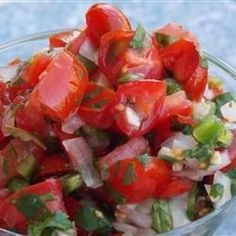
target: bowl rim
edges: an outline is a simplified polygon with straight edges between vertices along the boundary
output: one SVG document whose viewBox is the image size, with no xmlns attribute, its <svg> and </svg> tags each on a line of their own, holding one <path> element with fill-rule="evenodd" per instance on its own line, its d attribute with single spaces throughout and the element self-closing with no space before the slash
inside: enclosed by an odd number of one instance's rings
<svg viewBox="0 0 236 236">
<path fill-rule="evenodd" d="M 48 39 L 48 37 L 52 34 L 63 32 L 63 31 L 80 30 L 79 28 L 61 28 L 53 30 L 45 31 L 33 34 L 30 34 L 26 36 L 17 38 L 18 39 L 13 40 L 0 44 L 0 53 L 2 53 L 10 49 L 29 43 L 39 40 L 43 40 Z M 222 214 L 235 202 L 236 205 L 236 196 L 235 196 L 218 208 L 214 210 L 214 211 L 203 217 L 197 220 L 176 228 L 171 231 L 165 232 L 167 233 L 157 234 L 159 236 L 169 236 L 170 234 L 174 234 L 178 235 L 186 232 L 189 233 L 188 230 L 190 230 L 199 226 L 200 226 L 219 214 Z M 236 81 L 236 71 L 233 67 L 226 63 L 222 60 L 205 51 L 202 51 L 202 55 L 206 57 L 208 61 L 218 67 L 231 77 L 233 79 Z M 21 236 L 21 234 L 18 234 L 7 230 L 2 228 L 0 228 L 0 234 L 1 232 L 15 236 Z"/>
</svg>

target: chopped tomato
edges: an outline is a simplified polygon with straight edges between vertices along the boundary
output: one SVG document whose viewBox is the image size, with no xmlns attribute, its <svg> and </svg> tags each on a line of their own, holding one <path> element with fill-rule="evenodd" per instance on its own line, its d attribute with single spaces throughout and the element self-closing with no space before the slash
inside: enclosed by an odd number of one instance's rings
<svg viewBox="0 0 236 236">
<path fill-rule="evenodd" d="M 171 198 L 176 197 L 184 193 L 189 192 L 193 185 L 193 182 L 187 179 L 182 179 L 178 177 L 172 177 L 163 187 L 162 189 L 157 189 L 156 194 L 155 192 L 155 197 L 160 198 Z"/>
<path fill-rule="evenodd" d="M 48 116 L 52 119 L 56 120 L 63 121 L 76 111 L 82 100 L 84 94 L 87 87 L 88 75 L 86 70 L 82 64 L 71 54 L 64 50 L 57 54 L 53 59 L 43 74 L 42 74 L 40 82 L 37 85 L 32 92 L 30 100 L 31 104 L 41 112 Z"/>
<path fill-rule="evenodd" d="M 59 155 L 53 155 L 51 156 L 46 156 L 41 160 L 40 165 L 39 172 L 37 173 L 37 177 L 41 179 L 44 178 L 51 176 L 57 176 L 68 173 L 71 169 L 69 160 L 65 157 L 63 157 Z"/>
<path fill-rule="evenodd" d="M 90 83 L 87 89 L 81 105 L 78 111 L 79 116 L 88 124 L 101 129 L 105 129 L 110 127 L 113 121 L 113 119 L 108 109 L 109 109 L 109 105 L 115 94 L 115 92 L 109 88 L 105 88 L 95 84 L 96 83 Z"/>
<path fill-rule="evenodd" d="M 49 179 L 44 182 L 29 186 L 22 189 L 18 191 L 11 195 L 3 201 L 1 202 L 0 206 L 0 210 L 1 220 L 6 224 L 8 228 L 13 228 L 17 229 L 21 233 L 26 233 L 28 223 L 28 219 L 25 217 L 23 212 L 20 212 L 14 204 L 21 196 L 26 196 L 31 194 L 35 194 L 41 196 L 48 194 L 52 194 L 53 198 L 49 201 L 45 201 L 46 206 L 50 212 L 54 213 L 60 211 L 65 212 L 62 196 L 62 189 L 59 180 Z"/>
<path fill-rule="evenodd" d="M 127 203 L 132 203 L 139 202 L 152 197 L 156 189 L 162 188 L 163 184 L 164 184 L 169 180 L 171 171 L 170 166 L 165 162 L 160 160 L 153 157 L 144 157 L 147 158 L 142 160 L 138 158 L 134 158 L 122 160 L 117 162 L 109 168 L 109 176 L 108 183 L 113 189 L 124 197 Z"/>
<path fill-rule="evenodd" d="M 89 35 L 93 41 L 97 46 L 99 46 L 101 37 L 108 32 L 119 29 L 119 30 L 123 30 L 127 31 L 131 30 L 131 27 L 129 22 L 125 15 L 118 9 L 112 5 L 103 3 L 104 4 L 98 3 L 100 4 L 96 4 L 89 8 L 86 14 L 86 21 L 88 29 Z"/>
<path fill-rule="evenodd" d="M 68 139 L 74 138 L 76 136 L 73 134 L 68 134 L 62 131 L 61 126 L 61 124 L 59 123 L 54 123 L 53 126 L 53 130 L 57 138 L 61 141 Z"/>
<path fill-rule="evenodd" d="M 126 84 L 119 87 L 113 102 L 111 104 L 111 112 L 118 126 L 124 133 L 130 137 L 139 136 L 144 134 L 148 132 L 155 124 L 158 117 L 161 112 L 163 105 L 165 97 L 166 90 L 166 86 L 165 82 L 158 81 L 154 80 L 138 80 L 140 81 L 131 82 Z"/>
<path fill-rule="evenodd" d="M 53 34 L 49 36 L 49 44 L 50 48 L 64 47 L 65 45 L 71 41 L 80 34 L 80 31 L 78 30 L 72 30 L 68 31 L 65 31 Z"/>
<path fill-rule="evenodd" d="M 49 132 L 48 125 L 45 116 L 41 113 L 37 111 L 34 107 L 29 104 L 26 104 L 16 112 L 15 118 L 16 126 L 28 132 L 33 133 L 33 134 L 41 137 L 42 138 L 47 136 Z"/>
<path fill-rule="evenodd" d="M 192 102 L 186 98 L 185 92 L 181 91 L 176 93 L 175 93 L 166 97 L 164 104 L 163 109 L 159 117 L 156 122 L 154 130 L 155 130 L 155 134 L 154 149 L 158 148 L 161 143 L 172 135 L 173 135 L 173 132 L 171 128 L 174 120 L 178 120 L 180 122 L 184 124 L 188 124 L 192 121 L 191 117 L 192 113 Z"/>
<path fill-rule="evenodd" d="M 145 46 L 141 48 L 131 48 L 130 43 L 135 34 L 136 33 L 129 31 L 125 31 L 117 30 L 108 33 L 102 37 L 98 56 L 98 60 L 101 71 L 106 75 L 110 82 L 117 86 L 119 84 L 139 79 L 158 79 L 162 78 L 163 74 L 163 68 L 161 60 L 159 53 L 152 40 L 146 33 L 146 37 Z"/>
<path fill-rule="evenodd" d="M 45 69 L 46 69 L 50 62 L 51 62 L 52 58 L 51 56 L 45 53 L 40 53 L 33 56 L 28 63 L 25 64 L 23 68 L 19 74 L 19 77 L 23 79 L 26 82 L 34 86 L 39 82 L 40 78 L 40 76 Z"/>
<path fill-rule="evenodd" d="M 208 71 L 206 68 L 202 68 L 201 66 L 198 66 L 194 73 L 192 75 L 188 80 L 183 86 L 183 87 L 186 92 L 186 93 L 192 100 L 197 101 L 201 101 L 205 91 L 207 83 Z"/>
<path fill-rule="evenodd" d="M 77 200 L 69 196 L 65 196 L 64 199 L 65 207 L 69 217 L 70 217 L 71 220 L 74 220 L 76 216 L 77 213 L 81 207 L 81 203 Z"/>
</svg>

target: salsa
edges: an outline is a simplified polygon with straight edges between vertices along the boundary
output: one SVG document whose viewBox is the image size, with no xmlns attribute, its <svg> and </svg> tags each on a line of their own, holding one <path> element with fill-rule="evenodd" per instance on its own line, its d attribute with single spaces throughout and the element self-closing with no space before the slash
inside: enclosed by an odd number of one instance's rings
<svg viewBox="0 0 236 236">
<path fill-rule="evenodd" d="M 169 231 L 203 217 L 232 198 L 236 193 L 236 101 L 234 95 L 225 90 L 221 79 L 208 74 L 208 64 L 196 36 L 177 23 L 171 23 L 149 32 L 140 24 L 134 29 L 125 14 L 112 5 L 99 3 L 90 7 L 85 15 L 86 23 L 84 28 L 49 35 L 49 46 L 25 60 L 15 59 L 5 66 L 0 67 L 0 228 L 26 235 L 39 236 L 68 235 L 66 236 L 87 235 L 117 236 L 126 235 L 155 235 Z"/>
</svg>

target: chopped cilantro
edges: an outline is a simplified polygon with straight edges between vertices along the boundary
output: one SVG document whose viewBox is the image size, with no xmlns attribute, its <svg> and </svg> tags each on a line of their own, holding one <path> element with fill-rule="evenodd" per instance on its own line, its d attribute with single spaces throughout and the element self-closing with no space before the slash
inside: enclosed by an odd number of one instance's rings
<svg viewBox="0 0 236 236">
<path fill-rule="evenodd" d="M 84 229 L 89 232 L 96 232 L 105 234 L 106 233 L 110 232 L 112 228 L 112 224 L 111 223 L 105 215 L 98 209 L 94 207 L 84 206 L 83 207 L 79 209 L 75 217 L 75 221 L 78 226 Z"/>
<path fill-rule="evenodd" d="M 234 169 L 233 169 L 228 172 L 227 171 L 227 176 L 232 179 L 236 179 L 236 168 Z"/>
<path fill-rule="evenodd" d="M 236 181 L 234 178 L 231 182 L 231 193 L 232 197 L 236 196 Z"/>
<path fill-rule="evenodd" d="M 74 225 L 72 223 L 68 218 L 68 216 L 64 213 L 60 212 L 56 212 L 56 213 L 48 215 L 48 216 L 39 221 L 34 221 L 29 224 L 28 231 L 28 235 L 39 236 L 50 236 L 56 231 L 62 232 L 66 234 L 67 235 L 71 235 L 71 236 L 76 234 L 75 231 Z"/>
<path fill-rule="evenodd" d="M 173 79 L 172 78 L 168 78 L 166 79 L 167 85 L 167 95 L 170 95 L 175 93 L 181 90 L 181 88 L 179 84 Z"/>
<path fill-rule="evenodd" d="M 84 57 L 84 56 L 80 54 L 77 56 L 79 60 L 86 68 L 88 70 L 89 74 L 93 73 L 97 67 L 97 65 L 92 61 L 86 57 Z"/>
<path fill-rule="evenodd" d="M 105 105 L 107 104 L 108 100 L 106 99 L 102 99 L 104 100 L 101 100 L 93 104 L 92 107 L 96 109 L 100 109 Z"/>
<path fill-rule="evenodd" d="M 150 156 L 147 154 L 143 154 L 145 155 L 142 155 L 138 157 L 137 158 L 140 163 L 144 166 L 146 166 L 150 161 Z"/>
<path fill-rule="evenodd" d="M 125 185 L 129 185 L 137 181 L 138 177 L 136 173 L 134 164 L 133 163 L 129 163 L 126 168 L 124 175 L 123 184 Z"/>
<path fill-rule="evenodd" d="M 172 163 L 175 163 L 176 161 L 174 158 L 168 155 L 163 154 L 159 154 L 159 159 Z"/>
<path fill-rule="evenodd" d="M 175 36 L 169 35 L 163 33 L 157 32 L 155 34 L 156 39 L 158 42 L 160 44 L 165 47 L 166 46 L 167 46 L 177 41 L 179 39 Z"/>
<path fill-rule="evenodd" d="M 204 56 L 200 56 L 200 67 L 202 67 L 204 69 L 208 69 L 208 62 L 206 57 Z"/>
<path fill-rule="evenodd" d="M 133 39 L 131 40 L 130 45 L 131 47 L 136 49 L 139 48 L 144 48 L 145 45 L 144 44 L 146 35 L 146 31 L 145 30 L 141 24 L 139 24 L 135 32 Z"/>
<path fill-rule="evenodd" d="M 193 221 L 195 217 L 196 211 L 197 197 L 198 199 L 199 190 L 197 184 L 194 184 L 194 185 L 188 195 L 187 209 L 186 213 L 188 217 L 191 221 Z"/>
<path fill-rule="evenodd" d="M 93 99 L 97 96 L 101 94 L 104 90 L 104 88 L 100 86 L 97 86 L 94 90 L 86 92 L 86 93 L 83 99 L 83 102 L 87 102 L 89 100 Z"/>
<path fill-rule="evenodd" d="M 218 183 L 217 183 L 213 185 L 212 184 L 209 195 L 214 198 L 218 198 L 219 197 L 221 199 L 224 193 L 224 186 L 222 184 Z"/>
</svg>

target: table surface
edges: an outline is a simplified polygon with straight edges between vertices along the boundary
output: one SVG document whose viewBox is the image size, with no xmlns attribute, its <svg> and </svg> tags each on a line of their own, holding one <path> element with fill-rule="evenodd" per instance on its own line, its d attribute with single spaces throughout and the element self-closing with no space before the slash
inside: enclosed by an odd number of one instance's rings
<svg viewBox="0 0 236 236">
<path fill-rule="evenodd" d="M 169 0 L 163 1 L 124 1 L 111 1 L 116 5 L 122 9 L 131 21 L 134 27 L 140 22 L 148 29 L 154 29 L 172 21 L 182 24 L 188 28 L 197 35 L 201 43 L 203 49 L 220 58 L 231 65 L 236 68 L 236 32 L 235 28 L 236 16 L 236 1 L 223 1 L 219 0 L 211 1 L 202 1 L 204 0 L 194 1 Z M 61 28 L 81 26 L 84 24 L 84 14 L 86 10 L 95 1 L 66 1 L 54 2 L 50 1 L 32 2 L 10 3 L 0 3 L 0 44 L 29 34 Z M 235 226 L 236 218 L 236 208 L 233 214 L 224 221 L 215 235 L 217 236 L 232 235 L 236 235 L 236 230 Z"/>
</svg>

